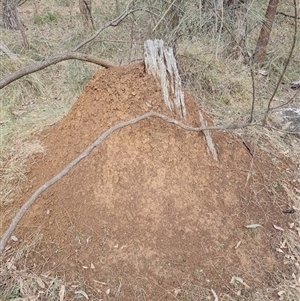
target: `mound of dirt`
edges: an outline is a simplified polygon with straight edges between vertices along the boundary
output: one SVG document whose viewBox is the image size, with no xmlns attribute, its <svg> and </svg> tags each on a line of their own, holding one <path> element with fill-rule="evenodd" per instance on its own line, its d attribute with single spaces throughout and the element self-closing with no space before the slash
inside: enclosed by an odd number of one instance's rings
<svg viewBox="0 0 300 301">
<path fill-rule="evenodd" d="M 274 165 L 271 159 L 256 150 L 253 157 L 245 144 L 225 132 L 213 132 L 213 139 L 218 149 L 220 163 L 215 162 L 208 153 L 203 133 L 188 131 L 155 117 L 151 117 L 133 125 L 122 128 L 109 136 L 86 158 L 74 167 L 68 174 L 42 194 L 21 221 L 14 234 L 24 242 L 37 230 L 44 237 L 26 260 L 35 272 L 43 273 L 47 271 L 65 278 L 68 283 L 83 283 L 91 298 L 122 300 L 172 300 L 176 297 L 194 293 L 196 289 L 212 289 L 220 295 L 240 290 L 242 294 L 267 286 L 274 286 L 273 276 L 279 270 L 283 270 L 282 255 L 274 250 L 280 245 L 280 233 L 273 225 L 286 227 L 290 217 L 282 212 L 290 206 L 280 185 L 275 186 L 283 176 L 286 166 L 282 161 Z M 42 142 L 46 149 L 46 155 L 36 158 L 28 176 L 28 185 L 23 189 L 20 205 L 26 201 L 37 188 L 59 172 L 106 130 L 119 122 L 128 120 L 151 110 L 175 117 L 164 107 L 161 91 L 153 78 L 145 73 L 142 63 L 129 66 L 100 70 L 86 86 L 83 93 L 63 120 L 41 136 Z M 185 92 L 187 115 L 186 125 L 199 126 L 198 107 L 191 97 Z M 252 230 L 244 226 L 253 223 L 262 225 Z M 232 277 L 241 277 L 244 284 L 237 280 L 230 284 Z"/>
</svg>

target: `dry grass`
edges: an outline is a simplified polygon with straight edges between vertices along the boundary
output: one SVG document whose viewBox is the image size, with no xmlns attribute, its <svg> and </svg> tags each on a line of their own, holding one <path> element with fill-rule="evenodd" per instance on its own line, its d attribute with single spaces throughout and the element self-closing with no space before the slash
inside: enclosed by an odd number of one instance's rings
<svg viewBox="0 0 300 301">
<path fill-rule="evenodd" d="M 141 13 L 130 16 L 120 27 L 107 29 L 99 38 L 83 49 L 85 51 L 116 64 L 125 64 L 142 58 L 142 48 L 144 39 L 160 36 L 170 43 L 176 42 L 176 48 L 184 84 L 197 100 L 200 106 L 208 112 L 217 125 L 237 121 L 245 121 L 249 117 L 252 98 L 252 87 L 250 67 L 242 62 L 234 59 L 228 53 L 229 40 L 227 31 L 221 32 L 212 30 L 217 21 L 213 14 L 208 18 L 195 14 L 194 5 L 186 7 L 184 18 L 172 32 L 165 33 L 159 25 L 154 33 L 153 29 L 160 19 L 154 14 Z M 14 215 L 13 199 L 21 183 L 26 181 L 26 162 L 36 154 L 45 152 L 38 140 L 32 137 L 32 133 L 39 131 L 58 121 L 65 115 L 80 93 L 84 85 L 92 76 L 99 67 L 80 62 L 72 61 L 62 63 L 25 77 L 0 90 L 1 141 L 0 146 L 0 197 L 1 217 Z M 19 32 L 0 31 L 0 40 L 10 48 L 18 57 L 17 61 L 10 60 L 0 52 L 0 77 L 29 63 L 55 53 L 70 49 L 84 39 L 90 32 L 82 27 L 81 17 L 70 0 L 60 1 L 50 0 L 29 2 L 20 8 L 21 16 L 28 29 L 27 33 L 31 49 L 26 53 L 22 47 Z M 28 252 L 33 252 L 41 239 L 38 235 L 20 249 L 6 252 L 1 258 L 0 273 L 0 300 L 59 300 L 59 295 L 83 297 L 85 289 L 75 284 L 66 284 L 64 280 L 48 274 L 34 275 L 25 263 Z M 291 44 L 293 20 L 279 15 L 274 25 L 265 66 L 266 75 L 258 72 L 255 79 L 256 93 L 255 119 L 260 120 L 284 64 Z M 284 187 L 287 196 L 293 202 L 298 214 L 290 228 L 282 238 L 282 250 L 285 254 L 286 263 L 295 269 L 292 275 L 273 275 L 280 292 L 279 300 L 300 300 L 300 221 L 299 217 L 300 203 L 299 179 L 300 170 L 291 169 L 290 174 L 286 175 L 290 181 Z M 290 158 L 294 164 L 299 166 L 299 141 L 296 137 L 282 133 L 258 128 L 251 128 L 234 133 L 268 152 L 280 154 Z M 254 49 L 267 1 L 252 1 L 248 10 L 249 28 L 246 51 L 252 53 Z M 94 3 L 95 24 L 98 29 L 118 14 L 116 10 L 122 11 L 126 3 L 119 1 L 120 6 L 116 8 L 116 1 L 105 1 L 105 4 Z M 217 300 L 213 292 L 202 288 L 182 285 L 179 291 L 165 292 L 180 300 Z M 256 291 L 248 295 L 224 296 L 220 300 L 273 300 L 274 291 Z M 296 50 L 284 79 L 286 83 L 299 79 L 299 69 L 300 53 Z M 294 94 L 286 85 L 281 85 L 273 105 L 283 104 Z M 147 300 L 143 290 L 143 284 L 138 282 L 133 285 L 137 300 Z M 292 14 L 293 10 L 290 4 L 282 2 L 278 10 Z M 150 1 L 153 7 L 159 8 L 159 1 Z M 300 105 L 300 96 L 296 95 L 294 103 Z M 144 2 L 138 1 L 135 7 L 141 7 Z M 202 26 L 208 26 L 208 31 L 198 29 Z M 296 49 L 300 49 L 298 40 Z"/>
</svg>

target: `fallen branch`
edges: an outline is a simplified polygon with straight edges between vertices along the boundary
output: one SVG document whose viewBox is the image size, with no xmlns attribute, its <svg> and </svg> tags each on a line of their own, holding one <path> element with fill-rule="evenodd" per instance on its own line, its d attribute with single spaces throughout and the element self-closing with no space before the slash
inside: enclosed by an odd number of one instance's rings
<svg viewBox="0 0 300 301">
<path fill-rule="evenodd" d="M 99 65 L 105 68 L 108 68 L 114 66 L 103 60 L 101 60 L 96 57 L 82 53 L 76 52 L 64 52 L 66 53 L 57 54 L 44 59 L 38 62 L 33 63 L 18 70 L 0 79 L 0 89 L 1 89 L 12 82 L 24 76 L 41 70 L 65 60 L 75 59 L 92 63 Z"/>
<path fill-rule="evenodd" d="M 126 17 L 135 12 L 143 9 L 137 9 L 131 10 L 129 9 L 132 3 L 133 3 L 137 0 L 132 0 L 127 6 L 125 11 L 115 19 L 109 22 L 103 27 L 98 30 L 93 34 L 70 51 L 64 53 L 58 54 L 53 55 L 42 60 L 38 62 L 33 63 L 4 77 L 0 81 L 0 89 L 13 82 L 14 81 L 19 79 L 24 76 L 41 70 L 52 65 L 60 62 L 66 60 L 75 59 L 89 62 L 94 63 L 103 67 L 108 68 L 112 66 L 112 65 L 108 63 L 93 56 L 77 52 L 81 48 L 93 40 L 103 31 L 107 28 L 111 26 L 116 26 L 122 22 Z"/>
<path fill-rule="evenodd" d="M 17 225 L 23 216 L 35 201 L 39 195 L 63 177 L 79 162 L 84 158 L 90 154 L 92 150 L 96 147 L 105 139 L 111 134 L 115 131 L 123 127 L 134 124 L 144 119 L 151 117 L 156 117 L 160 118 L 169 123 L 175 124 L 186 130 L 198 132 L 208 130 L 216 130 L 239 129 L 244 128 L 250 126 L 259 126 L 260 124 L 249 123 L 243 124 L 233 124 L 226 126 L 193 127 L 187 125 L 175 119 L 156 112 L 149 112 L 142 115 L 127 121 L 122 122 L 115 125 L 110 128 L 98 137 L 100 138 L 95 141 L 83 152 L 60 172 L 46 183 L 39 187 L 24 205 L 20 209 L 16 215 L 13 219 L 10 225 L 4 234 L 0 241 L 0 254 L 3 253 L 6 244 L 9 238 Z"/>
</svg>

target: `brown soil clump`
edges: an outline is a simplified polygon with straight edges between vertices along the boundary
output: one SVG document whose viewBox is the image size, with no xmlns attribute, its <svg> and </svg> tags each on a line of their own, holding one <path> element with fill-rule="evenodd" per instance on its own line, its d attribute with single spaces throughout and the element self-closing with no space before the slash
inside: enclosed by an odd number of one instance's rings
<svg viewBox="0 0 300 301">
<path fill-rule="evenodd" d="M 264 286 L 274 286 L 272 275 L 283 268 L 281 255 L 274 250 L 280 245 L 280 232 L 272 226 L 286 227 L 289 217 L 281 212 L 289 206 L 280 185 L 274 187 L 273 182 L 280 183 L 286 167 L 284 163 L 273 165 L 271 159 L 256 150 L 253 158 L 243 143 L 226 132 L 213 132 L 213 138 L 218 150 L 220 162 L 215 162 L 207 152 L 203 133 L 191 132 L 157 118 L 150 118 L 114 132 L 87 157 L 74 167 L 68 174 L 42 194 L 21 221 L 14 234 L 25 242 L 32 232 L 38 231 L 44 238 L 26 260 L 35 272 L 49 272 L 66 278 L 67 283 L 83 283 L 90 299 L 117 300 L 173 300 L 206 288 L 213 289 L 220 295 L 240 290 L 242 294 L 260 289 Z M 37 188 L 59 172 L 106 130 L 117 123 L 131 119 L 151 110 L 174 117 L 164 106 L 160 90 L 152 77 L 144 73 L 143 64 L 101 70 L 85 88 L 83 93 L 65 118 L 58 124 L 43 134 L 42 142 L 46 149 L 46 156 L 36 158 L 28 177 L 28 185 L 24 187 L 20 203 L 24 203 Z M 198 118 L 198 108 L 193 99 L 186 93 L 187 125 L 200 126 Z M 249 288 L 236 281 L 235 285 L 230 283 L 233 276 L 242 278 Z M 244 226 L 258 222 L 262 227 L 248 229 Z"/>
</svg>

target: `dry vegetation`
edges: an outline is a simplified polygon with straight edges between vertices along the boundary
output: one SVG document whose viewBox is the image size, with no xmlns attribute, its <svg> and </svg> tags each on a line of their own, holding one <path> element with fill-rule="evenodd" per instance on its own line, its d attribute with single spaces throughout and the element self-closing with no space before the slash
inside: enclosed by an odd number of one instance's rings
<svg viewBox="0 0 300 301">
<path fill-rule="evenodd" d="M 143 8 L 145 2 L 152 6 L 151 13 L 142 9 L 130 15 L 118 26 L 107 28 L 99 37 L 83 48 L 82 52 L 88 53 L 117 65 L 142 60 L 144 39 L 160 37 L 175 47 L 184 85 L 212 118 L 215 124 L 227 124 L 234 121 L 245 122 L 249 117 L 252 98 L 252 83 L 249 65 L 240 60 L 234 59 L 230 51 L 230 34 L 225 30 L 216 32 L 215 28 L 220 21 L 213 14 L 205 15 L 196 12 L 196 1 L 189 1 L 191 5 L 185 5 L 185 12 L 177 25 L 173 29 L 161 10 L 160 1 L 136 1 L 135 8 Z M 26 181 L 26 161 L 37 153 L 43 153 L 43 148 L 32 134 L 57 122 L 66 114 L 82 90 L 84 85 L 98 69 L 98 66 L 74 60 L 63 62 L 21 79 L 0 90 L 0 146 L 1 150 L 0 165 L 0 198 L 1 218 L 15 211 L 13 200 L 21 183 Z M 93 31 L 83 27 L 77 4 L 70 0 L 59 1 L 55 0 L 43 1 L 30 0 L 19 8 L 21 18 L 28 29 L 27 32 L 30 48 L 27 52 L 23 49 L 19 32 L 0 31 L 0 39 L 17 57 L 16 61 L 9 59 L 4 53 L 0 53 L 0 73 L 1 77 L 21 67 L 50 55 L 71 49 L 85 39 Z M 63 296 L 79 298 L 85 298 L 85 283 L 65 283 L 63 279 L 54 278 L 48 275 L 32 275 L 26 260 L 28 252 L 34 252 L 40 238 L 38 233 L 33 233 L 32 245 L 25 245 L 19 250 L 1 257 L 0 274 L 0 300 L 62 300 Z M 261 118 L 284 65 L 290 48 L 293 35 L 293 19 L 278 14 L 274 25 L 265 65 L 261 70 L 256 70 L 255 77 L 256 93 L 255 120 Z M 297 211 L 298 216 L 283 237 L 282 249 L 286 256 L 285 260 L 294 266 L 293 275 L 278 275 L 277 281 L 279 289 L 278 300 L 300 300 L 300 220 L 299 216 L 300 200 L 300 191 L 286 184 L 285 188 Z M 291 160 L 291 173 L 284 176 L 299 187 L 300 182 L 299 140 L 295 136 L 280 132 L 251 127 L 233 133 L 272 154 L 282 153 Z M 250 1 L 247 15 L 249 24 L 245 52 L 253 53 L 267 1 Z M 93 1 L 93 15 L 96 28 L 101 28 L 124 10 L 126 1 Z M 274 106 L 281 105 L 290 99 L 295 92 L 289 88 L 288 82 L 300 79 L 299 67 L 300 52 L 296 50 L 289 65 L 282 84 L 274 100 Z M 195 287 L 192 291 L 186 291 L 180 300 L 218 300 L 212 292 Z M 269 300 L 269 292 L 254 292 L 251 296 L 236 296 L 236 300 Z M 292 1 L 283 2 L 278 10 L 293 14 Z M 293 103 L 300 108 L 300 96 L 296 94 Z M 298 35 L 296 49 L 300 47 Z M 136 300 L 145 300 L 142 295 Z M 228 22 L 225 14 L 223 22 Z M 230 297 L 226 300 L 234 300 Z"/>
</svg>

